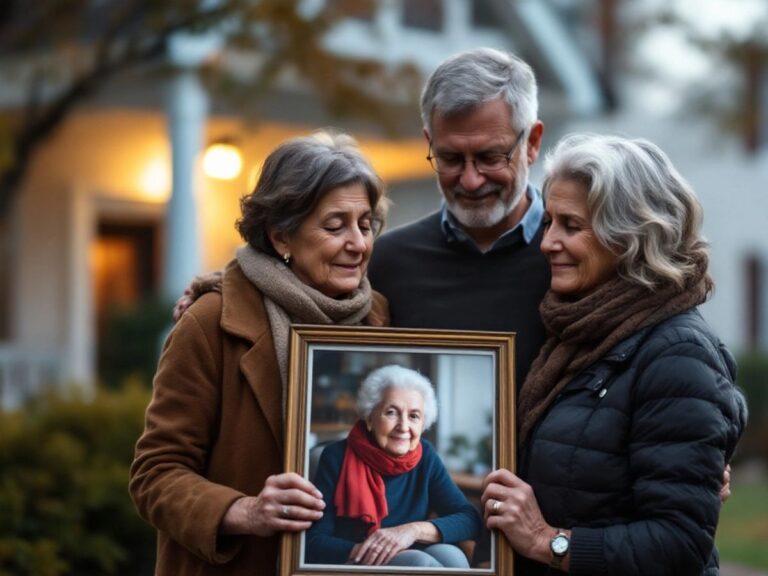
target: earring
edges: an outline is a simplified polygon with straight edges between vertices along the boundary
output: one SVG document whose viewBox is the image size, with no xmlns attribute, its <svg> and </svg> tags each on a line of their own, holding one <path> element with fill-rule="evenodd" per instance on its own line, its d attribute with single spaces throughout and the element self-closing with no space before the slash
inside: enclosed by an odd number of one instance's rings
<svg viewBox="0 0 768 576">
<path fill-rule="evenodd" d="M 290 252 L 285 252 L 287 253 L 283 254 L 283 259 L 286 265 L 288 265 L 290 264 L 291 256 Z"/>
</svg>

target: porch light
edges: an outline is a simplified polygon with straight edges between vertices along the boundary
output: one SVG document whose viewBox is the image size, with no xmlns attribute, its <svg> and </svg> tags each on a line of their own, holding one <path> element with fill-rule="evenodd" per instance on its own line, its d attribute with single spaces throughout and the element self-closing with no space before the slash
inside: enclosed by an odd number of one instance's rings
<svg viewBox="0 0 768 576">
<path fill-rule="evenodd" d="M 239 176 L 242 169 L 243 163 L 242 155 L 238 147 L 231 142 L 225 141 L 217 141 L 208 146 L 204 154 L 203 161 L 203 171 L 209 177 L 221 180 L 234 180 Z"/>
<path fill-rule="evenodd" d="M 168 161 L 165 157 L 158 156 L 149 161 L 140 173 L 138 177 L 139 188 L 143 196 L 148 200 L 158 202 L 166 201 L 170 194 L 171 182 L 170 170 Z"/>
</svg>

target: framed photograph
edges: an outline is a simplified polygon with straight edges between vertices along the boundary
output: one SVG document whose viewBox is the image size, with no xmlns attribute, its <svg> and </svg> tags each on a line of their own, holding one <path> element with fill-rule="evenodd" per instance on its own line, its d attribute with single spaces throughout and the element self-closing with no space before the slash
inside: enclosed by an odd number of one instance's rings
<svg viewBox="0 0 768 576">
<path fill-rule="evenodd" d="M 322 491 L 326 506 L 323 518 L 305 532 L 282 536 L 279 576 L 364 574 L 456 574 L 505 576 L 513 574 L 513 553 L 503 537 L 485 529 L 481 504 L 482 482 L 488 471 L 501 467 L 515 471 L 514 333 L 295 325 L 291 328 L 285 445 L 286 469 L 307 478 Z"/>
</svg>

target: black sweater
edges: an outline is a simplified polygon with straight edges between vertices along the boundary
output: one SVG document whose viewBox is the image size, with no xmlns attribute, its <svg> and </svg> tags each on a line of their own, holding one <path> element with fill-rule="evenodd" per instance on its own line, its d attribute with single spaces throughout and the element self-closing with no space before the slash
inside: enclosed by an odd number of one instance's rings
<svg viewBox="0 0 768 576">
<path fill-rule="evenodd" d="M 516 382 L 519 388 L 546 335 L 539 316 L 538 306 L 550 283 L 549 267 L 539 248 L 542 231 L 540 227 L 530 245 L 521 238 L 517 243 L 483 253 L 461 242 L 448 242 L 441 226 L 440 213 L 436 212 L 422 219 L 384 234 L 376 242 L 369 269 L 369 277 L 374 288 L 385 296 L 389 302 L 392 325 L 396 327 L 516 332 Z"/>
</svg>

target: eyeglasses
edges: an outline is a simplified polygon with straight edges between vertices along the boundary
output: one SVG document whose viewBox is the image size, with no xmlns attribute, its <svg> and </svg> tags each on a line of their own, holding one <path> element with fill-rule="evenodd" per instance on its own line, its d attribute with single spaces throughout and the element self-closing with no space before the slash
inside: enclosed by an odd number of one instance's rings
<svg viewBox="0 0 768 576">
<path fill-rule="evenodd" d="M 447 154 L 432 154 L 430 143 L 430 153 L 426 158 L 430 163 L 434 171 L 441 175 L 448 176 L 454 176 L 463 173 L 467 161 L 471 162 L 477 172 L 480 174 L 499 171 L 505 168 L 509 167 L 511 159 L 526 129 L 522 129 L 518 134 L 510 150 L 506 153 L 496 152 L 482 152 L 471 158 L 466 158 L 461 154 L 445 153 Z"/>
</svg>

